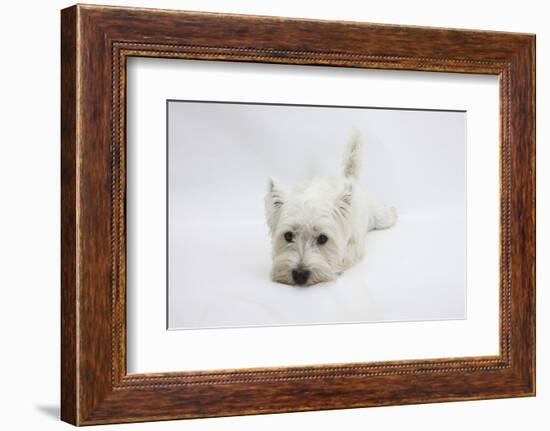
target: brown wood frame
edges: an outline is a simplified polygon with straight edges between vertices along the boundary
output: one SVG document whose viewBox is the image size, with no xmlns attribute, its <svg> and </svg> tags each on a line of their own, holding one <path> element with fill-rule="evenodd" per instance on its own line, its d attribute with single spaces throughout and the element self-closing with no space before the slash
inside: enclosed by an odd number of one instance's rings
<svg viewBox="0 0 550 431">
<path fill-rule="evenodd" d="M 62 230 L 61 419 L 77 425 L 359 407 L 524 396 L 535 395 L 535 35 L 526 34 L 397 26 L 159 10 L 79 5 L 62 10 L 61 43 Z M 500 351 L 499 356 L 275 368 L 128 375 L 126 371 L 125 272 L 125 66 L 128 56 L 135 56 L 429 71 L 493 74 L 500 77 L 501 176 Z"/>
</svg>

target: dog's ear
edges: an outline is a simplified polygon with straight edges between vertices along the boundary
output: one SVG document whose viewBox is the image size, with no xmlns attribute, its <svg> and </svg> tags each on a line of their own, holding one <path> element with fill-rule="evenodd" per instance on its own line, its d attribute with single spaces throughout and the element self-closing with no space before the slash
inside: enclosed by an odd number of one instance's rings
<svg viewBox="0 0 550 431">
<path fill-rule="evenodd" d="M 265 200 L 265 208 L 267 223 L 272 233 L 275 229 L 280 214 L 281 208 L 284 204 L 285 195 L 283 190 L 278 181 L 271 176 L 268 180 L 268 188 Z"/>
</svg>

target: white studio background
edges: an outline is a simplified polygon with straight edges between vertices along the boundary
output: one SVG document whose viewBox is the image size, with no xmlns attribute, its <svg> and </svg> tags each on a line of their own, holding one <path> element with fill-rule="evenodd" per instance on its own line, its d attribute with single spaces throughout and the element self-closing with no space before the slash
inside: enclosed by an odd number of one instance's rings
<svg viewBox="0 0 550 431">
<path fill-rule="evenodd" d="M 170 329 L 413 320 L 466 319 L 466 112 L 297 106 L 187 102 L 169 101 L 168 106 L 169 285 L 168 320 Z M 360 133 L 363 145 L 361 182 L 384 204 L 398 208 L 399 221 L 392 229 L 368 233 L 366 258 L 335 281 L 306 288 L 285 286 L 270 280 L 270 241 L 264 215 L 264 199 L 269 174 L 275 176 L 288 191 L 298 183 L 318 176 L 341 175 L 343 151 L 354 129 Z"/>
<path fill-rule="evenodd" d="M 0 303 L 0 317 L 3 345 L 0 363 L 3 372 L 0 395 L 3 406 L 0 425 L 3 429 L 69 430 L 74 428 L 59 421 L 59 218 L 59 9 L 71 5 L 68 1 L 48 1 L 10 2 L 3 5 L 0 30 L 4 55 L 0 77 L 2 125 L 0 129 L 0 174 L 2 198 L 0 233 L 0 285 L 5 296 Z M 537 33 L 538 227 L 537 243 L 539 264 L 537 270 L 538 290 L 537 297 L 538 369 L 536 398 L 509 399 L 331 411 L 108 426 L 97 426 L 97 430 L 254 430 L 307 429 L 390 430 L 459 431 L 488 427 L 504 431 L 523 429 L 544 430 L 550 421 L 550 373 L 547 365 L 550 359 L 548 272 L 544 264 L 550 257 L 547 250 L 550 239 L 547 225 L 550 195 L 549 180 L 550 152 L 548 148 L 550 127 L 545 119 L 550 118 L 550 32 L 546 2 L 531 0 L 522 2 L 465 0 L 461 2 L 420 1 L 360 2 L 350 0 L 318 2 L 290 0 L 247 1 L 243 0 L 117 0 L 103 0 L 105 4 L 331 19 L 351 20 L 397 24 L 529 32 Z"/>
</svg>

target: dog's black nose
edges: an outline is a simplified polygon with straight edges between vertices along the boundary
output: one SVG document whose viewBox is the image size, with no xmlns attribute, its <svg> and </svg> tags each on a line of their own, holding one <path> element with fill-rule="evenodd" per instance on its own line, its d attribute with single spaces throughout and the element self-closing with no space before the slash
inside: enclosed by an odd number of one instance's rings
<svg viewBox="0 0 550 431">
<path fill-rule="evenodd" d="M 310 271 L 305 269 L 299 268 L 297 269 L 292 270 L 292 277 L 294 281 L 297 285 L 304 285 L 307 281 L 309 277 L 310 273 Z"/>
</svg>

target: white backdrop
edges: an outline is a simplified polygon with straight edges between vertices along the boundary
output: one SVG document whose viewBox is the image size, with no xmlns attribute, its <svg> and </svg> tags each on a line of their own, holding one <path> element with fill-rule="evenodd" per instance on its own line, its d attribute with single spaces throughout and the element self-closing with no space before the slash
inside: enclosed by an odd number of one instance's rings
<svg viewBox="0 0 550 431">
<path fill-rule="evenodd" d="M 170 101 L 168 105 L 169 263 L 169 329 L 211 327 L 325 323 L 365 321 L 456 319 L 466 318 L 466 112 L 458 112 L 232 104 Z M 398 209 L 400 222 L 390 230 L 371 232 L 367 237 L 367 257 L 335 281 L 307 288 L 285 286 L 270 280 L 270 240 L 264 216 L 264 200 L 268 175 L 274 175 L 287 190 L 301 181 L 324 175 L 341 175 L 342 152 L 355 128 L 363 139 L 362 181 L 381 201 Z"/>
<path fill-rule="evenodd" d="M 0 303 L 0 323 L 2 328 L 3 348 L 0 363 L 4 371 L 0 388 L 0 398 L 7 408 L 3 409 L 0 424 L 7 429 L 70 430 L 74 428 L 59 421 L 59 66 L 59 9 L 71 5 L 70 1 L 56 0 L 55 1 L 10 2 L 3 5 L 3 24 L 0 28 L 1 40 L 17 42 L 3 44 L 5 63 L 0 71 L 1 109 L 3 121 L 0 130 L 0 180 L 3 206 L 0 215 L 0 282 L 5 297 Z M 550 117 L 550 50 L 547 5 L 539 0 L 513 1 L 487 1 L 465 0 L 459 3 L 428 1 L 359 2 L 352 0 L 320 2 L 285 0 L 103 0 L 102 4 L 112 4 L 210 11 L 366 21 L 399 24 L 530 32 L 537 32 L 537 112 L 540 120 L 537 126 L 538 145 L 537 245 L 539 262 L 547 262 L 550 233 L 548 229 L 550 187 L 539 187 L 549 183 L 550 152 L 548 148 L 550 127 L 545 119 Z M 539 264 L 537 271 L 537 306 L 538 362 L 536 398 L 511 399 L 270 415 L 104 426 L 97 426 L 96 430 L 255 430 L 306 429 L 329 430 L 343 428 L 348 430 L 381 429 L 436 431 L 461 431 L 489 426 L 502 431 L 513 431 L 524 428 L 527 420 L 532 429 L 542 429 L 550 420 L 550 375 L 548 366 L 550 339 L 548 311 L 550 307 L 547 265 Z M 32 128 L 29 125 L 29 104 L 32 100 Z M 26 16 L 26 25 L 21 25 L 20 16 Z"/>
</svg>

